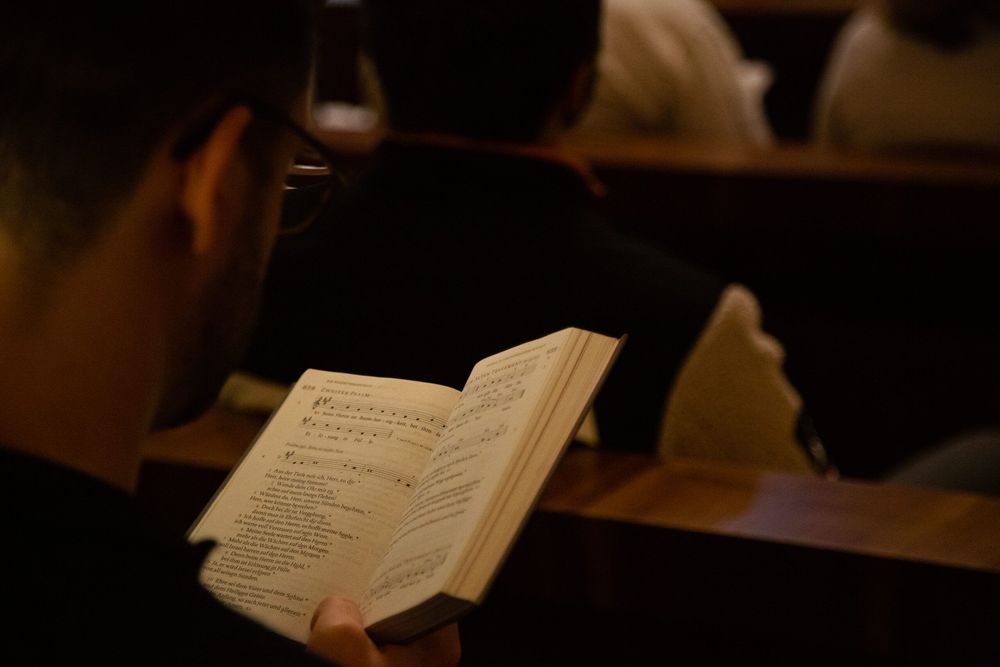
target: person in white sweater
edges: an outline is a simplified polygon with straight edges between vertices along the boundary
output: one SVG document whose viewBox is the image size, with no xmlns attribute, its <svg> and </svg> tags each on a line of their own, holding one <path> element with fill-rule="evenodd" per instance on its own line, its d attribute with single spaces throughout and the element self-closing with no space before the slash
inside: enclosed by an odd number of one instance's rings
<svg viewBox="0 0 1000 667">
<path fill-rule="evenodd" d="M 891 0 L 860 9 L 844 28 L 833 51 L 818 98 L 815 134 L 819 143 L 830 147 L 861 150 L 1000 151 L 1000 0 Z"/>
<path fill-rule="evenodd" d="M 664 135 L 704 142 L 767 145 L 773 140 L 763 105 L 763 97 L 773 78 L 767 64 L 746 60 L 736 39 L 715 8 L 704 0 L 605 0 L 602 30 L 602 48 L 599 57 L 593 99 L 579 126 L 580 133 L 597 134 L 638 133 Z"/>
</svg>

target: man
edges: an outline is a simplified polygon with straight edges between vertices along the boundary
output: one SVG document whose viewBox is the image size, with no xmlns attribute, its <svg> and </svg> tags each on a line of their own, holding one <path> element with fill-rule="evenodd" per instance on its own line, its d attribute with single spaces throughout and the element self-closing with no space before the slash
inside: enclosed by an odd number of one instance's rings
<svg viewBox="0 0 1000 667">
<path fill-rule="evenodd" d="M 418 3 L 367 0 L 363 15 L 365 48 L 379 78 L 389 133 L 370 169 L 336 206 L 328 221 L 279 245 L 268 281 L 262 320 L 246 369 L 267 377 L 290 382 L 306 367 L 424 380 L 461 387 L 475 360 L 569 325 L 630 337 L 595 406 L 597 429 L 602 446 L 759 464 L 808 473 L 815 462 L 799 441 L 801 401 L 781 373 L 782 348 L 759 330 L 760 311 L 747 289 L 726 285 L 660 251 L 617 234 L 597 212 L 596 183 L 585 167 L 554 147 L 588 103 L 598 43 L 599 0 L 430 0 Z"/>
<path fill-rule="evenodd" d="M 448 664 L 458 661 L 454 627 L 407 647 L 375 647 L 364 633 L 356 606 L 346 600 L 327 599 L 316 612 L 309 652 L 223 607 L 197 583 L 198 567 L 207 550 L 157 530 L 130 499 L 140 464 L 140 444 L 152 424 L 169 425 L 197 414 L 211 400 L 241 349 L 276 228 L 286 172 L 306 116 L 311 57 L 310 20 L 305 3 L 286 0 L 182 0 L 170 3 L 17 3 L 5 7 L 0 27 L 0 412 L 0 458 L 5 532 L 2 595 L 7 610 L 0 659 L 3 664 L 325 664 L 316 654 L 347 665 Z"/>
</svg>

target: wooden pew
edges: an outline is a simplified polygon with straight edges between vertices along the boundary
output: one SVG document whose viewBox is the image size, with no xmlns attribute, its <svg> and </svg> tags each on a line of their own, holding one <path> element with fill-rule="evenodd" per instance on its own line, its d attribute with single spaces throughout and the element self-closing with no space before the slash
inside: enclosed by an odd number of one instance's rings
<svg viewBox="0 0 1000 667">
<path fill-rule="evenodd" d="M 609 193 L 605 203 L 609 218 L 628 231 L 733 280 L 748 284 L 762 300 L 768 328 L 787 346 L 789 374 L 804 395 L 817 426 L 845 470 L 853 475 L 874 477 L 931 444 L 967 428 L 995 424 L 1000 420 L 1000 359 L 995 353 L 1000 333 L 1000 309 L 996 308 L 995 285 L 1000 284 L 1000 227 L 1000 162 L 827 154 L 808 147 L 793 146 L 765 152 L 702 148 L 652 141 L 579 142 L 575 148 L 592 160 Z"/>
<path fill-rule="evenodd" d="M 995 531 L 1000 522 L 1000 499 L 862 483 L 834 482 L 689 461 L 658 462 L 649 458 L 572 449 L 558 469 L 483 608 L 463 622 L 467 664 L 641 664 L 677 659 L 741 659 L 740 664 L 971 664 L 995 649 L 995 620 L 1000 609 L 1000 548 Z M 195 425 L 153 436 L 147 444 L 140 497 L 163 500 L 193 494 L 187 480 L 210 471 L 220 479 L 240 455 L 263 420 L 215 410 Z"/>
<path fill-rule="evenodd" d="M 973 664 L 997 653 L 993 619 L 1000 604 L 997 540 L 993 536 L 997 501 L 897 487 L 828 482 L 690 462 L 654 463 L 578 450 L 567 458 L 550 484 L 540 510 L 523 535 L 480 616 L 470 618 L 465 630 L 477 655 L 484 644 L 494 652 L 503 633 L 513 634 L 509 620 L 530 609 L 528 625 L 544 629 L 530 636 L 528 655 L 543 653 L 550 642 L 573 638 L 574 659 L 585 664 L 612 663 L 623 648 L 635 663 L 674 660 L 708 663 L 815 665 L 872 664 Z"/>
</svg>

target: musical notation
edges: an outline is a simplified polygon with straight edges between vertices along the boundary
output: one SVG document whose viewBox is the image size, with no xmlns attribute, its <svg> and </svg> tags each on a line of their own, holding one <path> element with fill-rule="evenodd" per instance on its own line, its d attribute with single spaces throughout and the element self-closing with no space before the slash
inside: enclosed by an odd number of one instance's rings
<svg viewBox="0 0 1000 667">
<path fill-rule="evenodd" d="M 360 424 L 344 423 L 325 420 L 318 420 L 311 416 L 302 418 L 299 426 L 308 430 L 313 430 L 340 433 L 344 435 L 350 435 L 360 437 L 367 436 L 367 437 L 390 438 L 393 433 L 392 429 Z"/>
<path fill-rule="evenodd" d="M 486 398 L 466 409 L 461 411 L 454 415 L 453 420 L 460 420 L 489 410 L 507 405 L 523 397 L 525 389 L 521 388 L 502 395 Z"/>
<path fill-rule="evenodd" d="M 300 454 L 292 450 L 288 450 L 278 458 L 282 461 L 294 465 L 300 465 L 339 470 L 347 472 L 373 476 L 409 488 L 415 487 L 417 482 L 416 478 L 382 466 L 358 463 L 350 459 L 338 459 L 314 456 L 309 454 Z"/>
<path fill-rule="evenodd" d="M 467 384 L 463 391 L 464 395 L 472 395 L 490 387 L 512 381 L 532 374 L 537 369 L 537 364 L 533 363 L 528 363 L 501 374 L 486 378 Z"/>
<path fill-rule="evenodd" d="M 313 402 L 313 409 L 323 408 L 345 412 L 354 412 L 376 416 L 391 417 L 416 421 L 443 429 L 447 425 L 443 419 L 431 413 L 417 409 L 405 409 L 360 401 L 350 401 L 329 396 L 316 398 Z"/>
<path fill-rule="evenodd" d="M 448 548 L 443 548 L 417 558 L 411 562 L 381 576 L 377 582 L 366 594 L 366 598 L 379 598 L 385 593 L 398 588 L 402 588 L 430 577 L 446 561 L 448 554 Z"/>
<path fill-rule="evenodd" d="M 498 426 L 488 428 L 479 433 L 442 445 L 437 448 L 432 456 L 432 460 L 434 460 L 454 454 L 464 449 L 490 442 L 503 435 L 507 432 L 508 427 L 505 423 Z"/>
</svg>

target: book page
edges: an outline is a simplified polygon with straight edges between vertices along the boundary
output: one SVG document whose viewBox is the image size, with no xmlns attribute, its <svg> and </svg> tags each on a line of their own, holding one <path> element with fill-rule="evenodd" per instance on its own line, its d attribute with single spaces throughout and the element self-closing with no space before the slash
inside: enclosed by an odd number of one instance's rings
<svg viewBox="0 0 1000 667">
<path fill-rule="evenodd" d="M 502 353 L 477 364 L 450 416 L 449 421 L 398 527 L 392 535 L 388 553 L 374 574 L 361 603 L 366 624 L 370 625 L 423 602 L 438 592 L 494 490 L 495 485 L 530 425 L 550 379 L 557 370 L 560 353 L 570 336 L 570 331 L 564 331 Z"/>
<path fill-rule="evenodd" d="M 484 514 L 477 519 L 474 532 L 460 558 L 460 563 L 448 581 L 444 592 L 457 599 L 481 601 L 485 592 L 539 497 L 559 458 L 584 421 L 585 415 L 619 352 L 624 340 L 582 331 L 565 349 L 566 357 L 533 423 L 531 432 L 496 482 L 495 491 Z"/>
<path fill-rule="evenodd" d="M 441 434 L 459 391 L 438 385 L 307 370 L 192 530 L 190 541 L 212 539 L 219 543 L 202 568 L 201 581 L 222 601 L 287 636 L 305 642 L 314 608 L 323 597 L 335 594 L 359 600 L 377 566 Z"/>
</svg>

